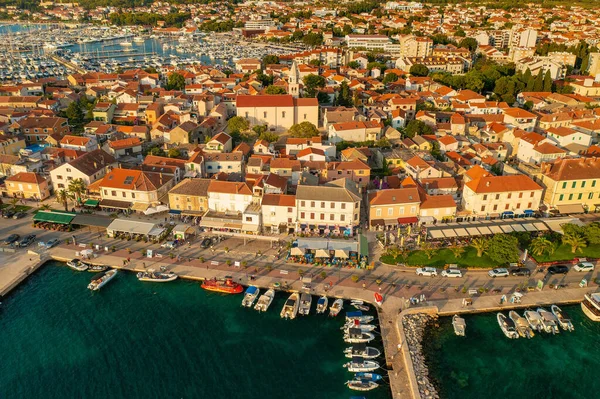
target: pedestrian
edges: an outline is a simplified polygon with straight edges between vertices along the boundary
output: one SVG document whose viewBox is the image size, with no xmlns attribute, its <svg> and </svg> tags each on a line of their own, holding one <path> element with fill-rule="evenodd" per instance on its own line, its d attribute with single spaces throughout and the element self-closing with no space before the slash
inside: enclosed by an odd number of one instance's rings
<svg viewBox="0 0 600 399">
<path fill-rule="evenodd" d="M 130 261 L 130 257 L 127 258 L 127 262 L 129 265 Z"/>
<path fill-rule="evenodd" d="M 362 285 L 363 290 L 364 289 L 366 288 L 366 284 L 364 282 Z"/>
<path fill-rule="evenodd" d="M 382 288 L 380 285 L 378 288 L 378 289 L 381 293 Z"/>
<path fill-rule="evenodd" d="M 146 266 L 145 262 L 143 262 L 143 263 L 143 267 L 145 270 Z"/>
<path fill-rule="evenodd" d="M 123 266 L 127 265 L 126 264 L 126 259 L 123 259 Z"/>
<path fill-rule="evenodd" d="M 209 267 L 207 263 L 206 267 L 207 271 Z"/>
</svg>

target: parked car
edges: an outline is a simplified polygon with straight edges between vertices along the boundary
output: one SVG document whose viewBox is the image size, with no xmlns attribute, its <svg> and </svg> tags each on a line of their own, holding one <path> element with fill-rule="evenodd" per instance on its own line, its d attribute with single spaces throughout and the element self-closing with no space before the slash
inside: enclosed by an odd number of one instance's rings
<svg viewBox="0 0 600 399">
<path fill-rule="evenodd" d="M 161 245 L 162 248 L 174 249 L 176 248 L 176 244 L 175 241 L 168 241 L 162 244 Z"/>
<path fill-rule="evenodd" d="M 493 278 L 500 277 L 508 277 L 509 275 L 509 271 L 505 268 L 495 268 L 497 269 L 493 269 L 488 272 L 488 275 Z"/>
<path fill-rule="evenodd" d="M 531 271 L 527 268 L 523 267 L 514 267 L 509 270 L 511 276 L 529 276 L 531 275 Z"/>
<path fill-rule="evenodd" d="M 590 262 L 581 262 L 579 263 L 573 267 L 574 270 L 578 272 L 584 272 L 593 271 L 594 269 L 594 264 Z"/>
<path fill-rule="evenodd" d="M 451 278 L 459 278 L 463 277 L 462 273 L 460 270 L 456 269 L 446 269 L 441 272 L 441 276 Z"/>
<path fill-rule="evenodd" d="M 49 249 L 55 246 L 59 243 L 59 240 L 57 239 L 52 239 L 45 242 L 42 242 L 38 243 L 39 246 L 45 248 L 45 249 Z"/>
<path fill-rule="evenodd" d="M 436 268 L 430 267 L 422 267 L 424 268 L 420 268 L 416 269 L 416 274 L 419 276 L 430 276 L 432 277 L 437 276 L 438 272 Z"/>
<path fill-rule="evenodd" d="M 548 268 L 548 272 L 550 275 L 559 274 L 567 274 L 569 270 L 569 268 L 565 265 L 555 265 L 557 266 L 552 266 Z"/>
<path fill-rule="evenodd" d="M 16 211 L 12 210 L 5 210 L 3 213 L 3 218 L 7 219 L 12 218 Z"/>
<path fill-rule="evenodd" d="M 205 238 L 204 238 L 201 243 L 201 247 L 205 249 L 209 248 L 212 244 L 212 242 L 211 238 L 207 238 L 209 237 Z"/>
<path fill-rule="evenodd" d="M 33 243 L 36 237 L 37 236 L 33 234 L 29 234 L 21 239 L 21 240 L 17 242 L 17 246 L 20 247 L 26 247 Z"/>
<path fill-rule="evenodd" d="M 16 234 L 12 234 L 6 238 L 3 243 L 6 245 L 8 245 L 12 244 L 16 242 L 20 239 L 20 235 Z"/>
<path fill-rule="evenodd" d="M 11 217 L 14 219 L 18 219 L 22 218 L 26 216 L 26 213 L 24 212 L 17 212 Z"/>
</svg>

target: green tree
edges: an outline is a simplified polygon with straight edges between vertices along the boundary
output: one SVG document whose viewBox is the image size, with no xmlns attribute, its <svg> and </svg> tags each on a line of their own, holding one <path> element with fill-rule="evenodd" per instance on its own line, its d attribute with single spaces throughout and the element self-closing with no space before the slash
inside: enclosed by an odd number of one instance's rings
<svg viewBox="0 0 600 399">
<path fill-rule="evenodd" d="M 164 150 L 159 147 L 152 147 L 148 152 L 148 154 L 158 156 L 165 156 L 165 154 Z"/>
<path fill-rule="evenodd" d="M 386 84 L 396 82 L 398 79 L 398 75 L 392 72 L 386 74 L 383 79 L 383 83 Z"/>
<path fill-rule="evenodd" d="M 275 133 L 273 132 L 265 131 L 259 135 L 259 139 L 262 140 L 264 140 L 270 143 L 276 142 L 279 140 L 279 136 Z"/>
<path fill-rule="evenodd" d="M 310 46 L 320 46 L 323 42 L 323 35 L 316 33 L 311 33 L 313 32 L 306 34 L 302 39 L 303 43 Z"/>
<path fill-rule="evenodd" d="M 468 50 L 472 52 L 476 50 L 478 46 L 476 39 L 470 37 L 466 37 L 460 41 L 459 46 L 459 47 L 468 49 Z"/>
<path fill-rule="evenodd" d="M 518 246 L 518 239 L 512 235 L 504 234 L 495 234 L 489 241 L 489 245 L 487 250 L 487 254 L 490 258 L 492 260 L 500 264 L 518 261 L 518 255 L 519 251 Z"/>
<path fill-rule="evenodd" d="M 544 78 L 542 73 L 540 71 L 536 76 L 534 80 L 533 86 L 532 90 L 535 92 L 539 92 L 542 91 L 544 86 L 543 83 Z"/>
<path fill-rule="evenodd" d="M 406 137 L 412 138 L 417 135 L 429 135 L 433 133 L 432 127 L 423 122 L 419 120 L 411 120 L 407 125 L 403 132 Z"/>
<path fill-rule="evenodd" d="M 79 101 L 72 101 L 67 108 L 65 112 L 66 117 L 68 118 L 69 122 L 76 124 L 81 123 L 83 120 L 84 115 L 83 112 L 81 105 Z"/>
<path fill-rule="evenodd" d="M 359 69 L 360 67 L 360 63 L 356 61 L 351 61 L 346 65 L 350 68 L 355 69 Z"/>
<path fill-rule="evenodd" d="M 78 204 L 81 204 L 82 200 L 82 195 L 86 193 L 86 185 L 84 181 L 80 178 L 78 178 L 70 181 L 68 187 L 68 192 L 73 195 L 76 199 Z"/>
<path fill-rule="evenodd" d="M 552 80 L 550 71 L 549 70 L 545 73 L 543 81 L 543 91 L 547 92 L 551 92 L 552 90 L 553 80 Z"/>
<path fill-rule="evenodd" d="M 487 250 L 489 246 L 489 240 L 483 237 L 477 237 L 471 242 L 471 246 L 477 251 L 477 257 L 481 257 Z"/>
<path fill-rule="evenodd" d="M 313 74 L 309 74 L 303 78 L 304 88 L 304 93 L 305 97 L 316 97 L 317 93 L 317 89 L 325 87 L 326 82 L 324 77 L 317 75 Z"/>
<path fill-rule="evenodd" d="M 308 138 L 317 136 L 321 135 L 315 125 L 307 121 L 297 124 L 290 127 L 289 132 L 292 137 L 299 137 Z"/>
<path fill-rule="evenodd" d="M 181 152 L 176 148 L 172 148 L 168 150 L 167 155 L 170 158 L 178 158 L 181 156 Z"/>
<path fill-rule="evenodd" d="M 168 90 L 183 90 L 185 87 L 185 79 L 181 74 L 174 72 L 168 76 L 166 88 Z"/>
<path fill-rule="evenodd" d="M 587 247 L 587 243 L 584 237 L 580 234 L 573 233 L 563 234 L 562 243 L 566 245 L 570 245 L 573 255 L 577 252 L 582 252 L 583 248 Z"/>
<path fill-rule="evenodd" d="M 452 246 L 449 248 L 453 254 L 456 259 L 459 259 L 465 251 L 465 249 L 464 247 L 455 245 L 456 246 Z"/>
<path fill-rule="evenodd" d="M 326 92 L 320 91 L 317 94 L 317 99 L 319 104 L 327 104 L 331 101 L 329 96 Z"/>
<path fill-rule="evenodd" d="M 353 105 L 352 94 L 346 81 L 343 81 L 340 86 L 340 89 L 338 93 L 337 102 L 338 105 L 346 107 L 349 107 Z"/>
<path fill-rule="evenodd" d="M 286 89 L 280 86 L 269 85 L 265 90 L 265 93 L 271 95 L 287 94 L 286 93 Z"/>
<path fill-rule="evenodd" d="M 530 243 L 529 249 L 532 254 L 536 256 L 542 256 L 545 252 L 552 253 L 554 250 L 554 245 L 551 241 L 544 237 L 538 237 L 534 239 Z"/>
<path fill-rule="evenodd" d="M 57 201 L 63 204 L 66 212 L 67 210 L 68 212 L 68 201 L 72 199 L 73 199 L 73 195 L 66 190 L 62 189 L 56 193 L 56 197 Z"/>
<path fill-rule="evenodd" d="M 594 222 L 587 225 L 584 229 L 584 233 L 587 240 L 590 244 L 600 244 L 600 223 L 596 222 Z"/>
<path fill-rule="evenodd" d="M 249 129 L 249 122 L 244 118 L 240 116 L 235 116 L 230 119 L 229 119 L 227 124 L 228 128 L 231 133 L 238 133 L 246 131 Z"/>
<path fill-rule="evenodd" d="M 437 248 L 434 248 L 429 242 L 425 242 L 422 246 L 421 244 L 421 249 L 425 254 L 429 260 L 434 256 L 437 254 Z"/>
<path fill-rule="evenodd" d="M 425 65 L 421 64 L 416 64 L 412 65 L 409 71 L 410 75 L 420 77 L 426 76 L 429 74 L 429 70 Z"/>
<path fill-rule="evenodd" d="M 262 65 L 265 66 L 273 64 L 279 64 L 279 60 L 280 61 L 278 56 L 274 54 L 267 54 L 269 55 L 265 55 L 262 60 Z"/>
<path fill-rule="evenodd" d="M 476 71 L 469 71 L 464 77 L 465 88 L 477 92 L 481 92 L 485 85 L 484 77 L 481 72 L 474 70 Z"/>
<path fill-rule="evenodd" d="M 264 133 L 267 129 L 267 126 L 263 125 L 257 125 L 253 127 L 252 130 L 259 136 Z"/>
</svg>

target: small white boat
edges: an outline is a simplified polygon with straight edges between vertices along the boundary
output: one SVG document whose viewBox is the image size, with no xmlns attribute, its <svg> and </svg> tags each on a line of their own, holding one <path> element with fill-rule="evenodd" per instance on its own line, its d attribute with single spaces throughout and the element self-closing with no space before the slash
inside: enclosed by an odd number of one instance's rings
<svg viewBox="0 0 600 399">
<path fill-rule="evenodd" d="M 369 391 L 374 389 L 378 387 L 379 386 L 376 382 L 366 379 L 354 379 L 356 380 L 347 381 L 346 384 L 350 389 L 360 391 Z"/>
<path fill-rule="evenodd" d="M 367 346 L 363 343 L 358 343 L 349 347 L 344 350 L 345 357 L 349 358 L 356 357 L 361 357 L 365 359 L 371 359 L 379 357 L 381 353 L 378 349 L 371 347 Z"/>
<path fill-rule="evenodd" d="M 309 314 L 312 302 L 312 295 L 311 295 L 307 293 L 302 293 L 300 297 L 299 314 L 305 316 Z"/>
<path fill-rule="evenodd" d="M 542 320 L 542 324 L 544 328 L 544 330 L 548 333 L 556 334 L 560 332 L 558 325 L 558 321 L 554 315 L 550 312 L 545 309 L 541 307 L 537 309 L 537 312 L 540 316 Z"/>
<path fill-rule="evenodd" d="M 87 270 L 89 266 L 85 263 L 78 259 L 73 259 L 67 262 L 67 266 L 74 270 L 79 271 L 85 271 Z"/>
<path fill-rule="evenodd" d="M 148 269 L 147 271 L 137 273 L 137 277 L 139 281 L 148 282 L 168 282 L 176 280 L 179 277 L 173 272 L 167 272 L 166 269 L 161 270 L 161 272 L 157 272 L 152 269 Z"/>
<path fill-rule="evenodd" d="M 346 315 L 346 321 L 353 321 L 357 320 L 362 323 L 369 323 L 374 320 L 374 316 L 367 315 L 363 315 L 361 311 L 354 311 L 352 312 L 347 312 Z"/>
<path fill-rule="evenodd" d="M 257 286 L 249 286 L 246 291 L 244 297 L 242 301 L 242 306 L 247 307 L 252 307 L 260 292 Z"/>
<path fill-rule="evenodd" d="M 452 319 L 452 323 L 454 330 L 455 334 L 458 336 L 463 336 L 463 338 L 466 334 L 466 324 L 465 320 L 456 314 L 457 315 L 454 315 Z"/>
<path fill-rule="evenodd" d="M 294 319 L 298 313 L 299 307 L 299 293 L 292 293 L 286 301 L 284 305 L 280 314 L 281 318 L 288 319 Z"/>
<path fill-rule="evenodd" d="M 365 360 L 359 357 L 354 357 L 351 362 L 344 364 L 344 367 L 348 369 L 348 371 L 353 372 L 368 372 L 376 370 L 380 367 L 378 363 L 374 361 L 370 360 Z"/>
<path fill-rule="evenodd" d="M 317 303 L 316 312 L 317 314 L 321 314 L 326 312 L 328 305 L 328 298 L 325 296 L 321 296 L 323 297 L 320 297 Z"/>
<path fill-rule="evenodd" d="M 364 303 L 364 301 L 360 300 L 351 300 L 351 305 L 363 305 Z"/>
<path fill-rule="evenodd" d="M 363 332 L 371 332 L 377 329 L 377 326 L 369 324 L 361 324 L 347 323 L 339 329 L 343 330 L 346 333 L 352 328 L 360 329 Z"/>
<path fill-rule="evenodd" d="M 266 312 L 272 302 L 275 295 L 275 291 L 271 288 L 264 294 L 260 296 L 254 308 L 256 310 L 260 312 Z"/>
<path fill-rule="evenodd" d="M 535 335 L 531 327 L 525 317 L 520 316 L 516 311 L 512 310 L 509 313 L 509 318 L 514 322 L 516 330 L 521 337 L 526 338 L 531 338 Z"/>
<path fill-rule="evenodd" d="M 497 321 L 502 331 L 507 338 L 511 339 L 515 339 L 519 338 L 519 335 L 512 320 L 508 319 L 504 314 L 498 312 L 497 317 Z"/>
<path fill-rule="evenodd" d="M 105 285 L 115 277 L 118 271 L 115 269 L 111 269 L 110 271 L 104 272 L 99 275 L 95 276 L 91 282 L 89 283 L 88 288 L 89 289 L 93 291 L 97 291 Z"/>
<path fill-rule="evenodd" d="M 553 313 L 557 320 L 560 327 L 566 331 L 570 331 L 570 332 L 574 331 L 574 327 L 571 320 L 569 316 L 566 312 L 562 310 L 556 305 L 552 305 L 551 308 L 552 313 Z"/>
<path fill-rule="evenodd" d="M 343 299 L 336 299 L 330 308 L 329 316 L 330 316 L 334 317 L 338 315 L 343 308 Z"/>
<path fill-rule="evenodd" d="M 350 328 L 347 333 L 345 333 L 344 337 L 344 341 L 348 343 L 366 343 L 370 342 L 375 339 L 374 333 L 368 332 L 364 332 L 360 329 L 354 328 Z"/>
<path fill-rule="evenodd" d="M 369 306 L 361 303 L 351 303 L 352 306 L 358 310 L 365 311 L 365 312 L 370 310 Z"/>
<path fill-rule="evenodd" d="M 540 332 L 544 331 L 544 327 L 543 325 L 541 316 L 536 312 L 532 310 L 528 310 L 524 312 L 524 315 L 527 321 L 531 327 L 534 331 Z"/>
</svg>

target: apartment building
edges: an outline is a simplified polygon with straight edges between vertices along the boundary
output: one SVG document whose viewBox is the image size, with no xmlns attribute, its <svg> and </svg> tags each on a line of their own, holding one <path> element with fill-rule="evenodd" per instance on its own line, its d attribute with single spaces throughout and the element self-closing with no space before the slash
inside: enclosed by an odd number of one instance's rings
<svg viewBox="0 0 600 399">
<path fill-rule="evenodd" d="M 377 190 L 369 193 L 369 225 L 371 229 L 381 230 L 396 229 L 401 225 L 418 223 L 420 200 L 418 189 L 415 187 L 383 190 Z"/>
<path fill-rule="evenodd" d="M 213 180 L 209 179 L 196 178 L 192 179 L 186 179 L 182 181 L 170 190 L 169 191 L 169 206 L 171 210 L 179 211 L 185 215 L 202 215 L 209 209 L 208 202 L 208 189 L 210 184 Z"/>
</svg>

